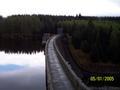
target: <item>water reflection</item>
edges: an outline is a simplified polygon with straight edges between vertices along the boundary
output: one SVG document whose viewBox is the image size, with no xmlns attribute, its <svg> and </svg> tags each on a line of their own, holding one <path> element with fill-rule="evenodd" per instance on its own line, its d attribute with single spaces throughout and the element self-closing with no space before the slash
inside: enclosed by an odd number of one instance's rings
<svg viewBox="0 0 120 90">
<path fill-rule="evenodd" d="M 38 52 L 29 54 L 25 53 L 5 53 L 5 51 L 1 51 L 3 52 L 0 52 L 0 90 L 43 90 L 47 89 L 45 87 L 45 61 L 44 52 Z"/>
<path fill-rule="evenodd" d="M 0 65 L 11 64 L 19 65 L 28 67 L 32 67 L 37 66 L 43 67 L 45 66 L 44 63 L 45 65 L 44 57 L 45 59 L 44 54 L 44 52 L 33 53 L 29 54 L 25 53 L 18 53 L 20 54 L 16 53 L 6 53 L 3 51 L 1 52 L 0 53 L 0 59 L 1 57 L 0 61 Z"/>
<path fill-rule="evenodd" d="M 3 39 L 5 40 L 1 39 L 0 40 L 0 51 L 3 51 L 7 53 L 27 53 L 32 54 L 33 52 L 36 53 L 44 50 L 44 46 L 41 44 L 41 40 L 37 39 L 35 40 L 29 39 L 25 40 L 21 39 Z"/>
<path fill-rule="evenodd" d="M 0 74 L 2 72 L 6 72 L 18 70 L 24 68 L 24 66 L 17 65 L 13 64 L 8 64 L 4 65 L 0 65 Z"/>
</svg>

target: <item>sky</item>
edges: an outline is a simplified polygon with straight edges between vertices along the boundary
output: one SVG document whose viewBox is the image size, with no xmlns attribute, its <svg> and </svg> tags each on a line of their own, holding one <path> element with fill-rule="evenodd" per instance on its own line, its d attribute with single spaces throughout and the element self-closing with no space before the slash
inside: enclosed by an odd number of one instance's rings
<svg viewBox="0 0 120 90">
<path fill-rule="evenodd" d="M 0 0 L 0 15 L 4 16 L 4 17 L 15 14 L 43 14 L 60 15 L 72 15 L 76 16 L 74 15 L 81 13 L 81 15 L 94 16 L 120 16 L 120 0 Z"/>
</svg>

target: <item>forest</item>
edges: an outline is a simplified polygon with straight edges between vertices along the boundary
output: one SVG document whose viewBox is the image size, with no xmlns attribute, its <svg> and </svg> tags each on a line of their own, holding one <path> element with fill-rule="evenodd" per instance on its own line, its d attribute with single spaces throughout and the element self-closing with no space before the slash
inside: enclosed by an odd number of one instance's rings
<svg viewBox="0 0 120 90">
<path fill-rule="evenodd" d="M 73 46 L 77 49 L 81 49 L 84 52 L 89 54 L 92 61 L 95 62 L 103 62 L 116 63 L 120 62 L 120 18 L 112 18 L 108 17 L 110 18 L 101 17 L 103 18 L 88 17 L 86 18 L 85 17 L 75 20 L 71 20 L 61 21 L 57 24 L 60 26 L 63 28 L 64 28 L 64 32 L 69 34 L 71 37 Z"/>
<path fill-rule="evenodd" d="M 96 62 L 100 60 L 103 62 L 111 62 L 116 63 L 120 62 L 120 17 L 109 17 L 81 16 L 81 14 L 74 16 L 63 16 L 43 15 L 15 15 L 9 16 L 5 18 L 1 16 L 0 17 L 0 43 L 3 42 L 12 40 L 19 41 L 16 43 L 20 44 L 22 41 L 23 40 L 39 40 L 40 42 L 42 41 L 42 37 L 44 33 L 48 33 L 57 34 L 57 28 L 63 28 L 63 33 L 68 35 L 71 36 L 72 44 L 76 49 L 80 49 L 86 53 L 89 53 L 92 61 Z M 0 45 L 1 47 L 1 43 Z"/>
</svg>

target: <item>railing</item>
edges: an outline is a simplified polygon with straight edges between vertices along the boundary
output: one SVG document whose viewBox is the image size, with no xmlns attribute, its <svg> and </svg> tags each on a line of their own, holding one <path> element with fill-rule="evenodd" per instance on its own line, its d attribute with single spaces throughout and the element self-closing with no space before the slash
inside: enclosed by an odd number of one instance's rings
<svg viewBox="0 0 120 90">
<path fill-rule="evenodd" d="M 90 88 L 89 88 L 83 83 L 81 79 L 77 77 L 73 70 L 71 69 L 70 65 L 66 62 L 65 58 L 64 58 L 59 50 L 59 47 L 57 46 L 57 42 L 56 42 L 59 37 L 60 39 L 60 35 L 56 36 L 56 37 L 53 43 L 55 50 L 56 53 L 59 59 L 62 66 L 66 72 L 67 75 L 76 89 L 77 90 L 90 90 Z"/>
</svg>

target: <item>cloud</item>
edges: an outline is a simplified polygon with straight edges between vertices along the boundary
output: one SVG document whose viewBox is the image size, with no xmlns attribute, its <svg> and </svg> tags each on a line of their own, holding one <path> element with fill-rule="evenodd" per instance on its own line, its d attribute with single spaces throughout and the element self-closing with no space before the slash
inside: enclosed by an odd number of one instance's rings
<svg viewBox="0 0 120 90">
<path fill-rule="evenodd" d="M 120 7 L 120 0 L 107 0 L 110 1 L 112 3 L 113 3 Z"/>
<path fill-rule="evenodd" d="M 3 16 L 7 16 L 13 14 L 44 14 L 61 15 L 75 15 L 79 13 L 81 13 L 83 15 L 95 15 L 93 16 L 97 15 L 101 16 L 101 15 L 105 16 L 104 15 L 110 16 L 111 15 L 115 16 L 113 15 L 120 15 L 120 0 L 2 0 L 0 4 L 0 14 L 5 15 Z"/>
</svg>

